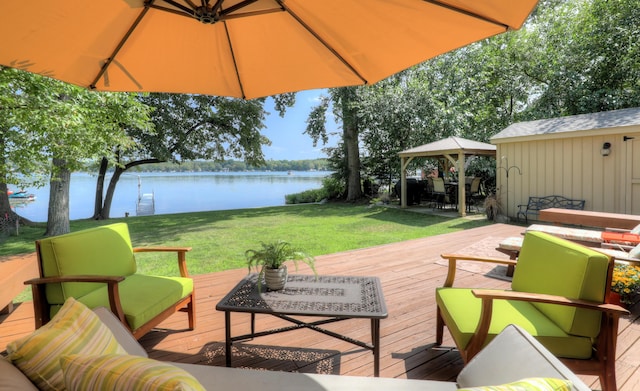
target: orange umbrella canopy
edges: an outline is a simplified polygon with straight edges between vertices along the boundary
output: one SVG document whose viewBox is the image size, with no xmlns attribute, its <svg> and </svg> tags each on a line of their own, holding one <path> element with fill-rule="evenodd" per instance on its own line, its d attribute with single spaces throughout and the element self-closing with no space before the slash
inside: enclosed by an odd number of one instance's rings
<svg viewBox="0 0 640 391">
<path fill-rule="evenodd" d="M 229 0 L 33 0 L 29 1 L 3 1 L 0 7 L 0 64 L 33 72 L 96 90 L 109 91 L 143 91 L 204 94 L 237 97 L 248 99 L 308 89 L 371 84 L 411 66 L 469 43 L 520 27 L 536 5 L 538 0 Z"/>
</svg>

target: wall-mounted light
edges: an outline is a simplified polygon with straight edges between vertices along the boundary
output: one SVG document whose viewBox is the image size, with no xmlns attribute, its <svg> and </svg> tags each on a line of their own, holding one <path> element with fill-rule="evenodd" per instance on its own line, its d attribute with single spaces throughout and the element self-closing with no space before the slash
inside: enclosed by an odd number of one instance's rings
<svg viewBox="0 0 640 391">
<path fill-rule="evenodd" d="M 611 145 L 609 142 L 605 142 L 602 146 L 601 152 L 602 156 L 609 156 L 611 152 Z"/>
</svg>

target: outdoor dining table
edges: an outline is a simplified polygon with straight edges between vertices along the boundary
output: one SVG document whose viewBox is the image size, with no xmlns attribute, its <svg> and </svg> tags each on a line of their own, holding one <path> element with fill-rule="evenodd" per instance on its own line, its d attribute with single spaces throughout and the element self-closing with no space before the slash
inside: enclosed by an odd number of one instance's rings
<svg viewBox="0 0 640 391">
<path fill-rule="evenodd" d="M 289 275 L 284 289 L 277 291 L 268 291 L 264 285 L 262 290 L 258 289 L 257 274 L 250 274 L 238 283 L 216 306 L 216 310 L 225 312 L 225 344 L 226 366 L 230 368 L 233 342 L 304 328 L 310 329 L 353 344 L 372 351 L 374 356 L 374 376 L 379 376 L 380 344 L 380 320 L 388 316 L 380 282 L 378 277 L 321 275 Z M 371 343 L 363 342 L 321 327 L 322 325 L 357 318 L 371 319 Z M 265 331 L 255 332 L 255 314 L 268 314 L 293 323 L 293 325 Z M 251 334 L 232 336 L 231 312 L 251 313 Z M 325 318 L 312 322 L 303 321 L 295 317 L 306 316 Z"/>
</svg>

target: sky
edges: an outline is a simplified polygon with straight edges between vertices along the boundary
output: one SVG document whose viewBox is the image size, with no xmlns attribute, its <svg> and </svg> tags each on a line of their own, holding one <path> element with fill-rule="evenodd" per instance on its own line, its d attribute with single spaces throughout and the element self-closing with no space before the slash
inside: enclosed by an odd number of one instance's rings
<svg viewBox="0 0 640 391">
<path fill-rule="evenodd" d="M 306 126 L 306 121 L 313 107 L 319 103 L 319 96 L 328 94 L 325 89 L 297 92 L 296 97 L 296 104 L 287 110 L 283 119 L 273 107 L 273 100 L 269 98 L 265 106 L 266 110 L 271 113 L 265 121 L 266 128 L 261 130 L 261 133 L 272 141 L 272 146 L 263 146 L 263 150 L 266 160 L 302 160 L 322 158 L 328 157 L 321 151 L 325 146 L 321 144 L 314 148 L 311 137 L 304 133 Z M 331 113 L 327 113 L 328 122 L 326 126 L 329 133 L 338 131 L 338 125 L 333 121 Z M 337 145 L 339 137 L 334 135 L 326 146 L 333 146 Z"/>
</svg>

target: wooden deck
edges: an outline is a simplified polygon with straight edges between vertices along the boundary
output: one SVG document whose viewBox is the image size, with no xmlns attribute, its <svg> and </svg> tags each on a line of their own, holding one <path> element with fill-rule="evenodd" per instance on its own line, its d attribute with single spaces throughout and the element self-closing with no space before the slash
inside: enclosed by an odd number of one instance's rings
<svg viewBox="0 0 640 391">
<path fill-rule="evenodd" d="M 376 275 L 381 281 L 390 317 L 381 321 L 381 376 L 419 379 L 454 380 L 463 364 L 446 331 L 444 347 L 434 349 L 431 345 L 435 339 L 435 314 L 434 289 L 443 284 L 447 268 L 441 264 L 439 255 L 444 252 L 472 252 L 499 257 L 507 257 L 493 249 L 502 238 L 521 234 L 522 226 L 498 224 L 449 234 L 317 257 L 316 263 L 319 274 L 362 275 Z M 277 370 L 348 375 L 373 376 L 372 352 L 350 344 L 309 330 L 303 329 L 259 338 L 234 345 L 233 366 L 266 370 Z M 195 331 L 183 331 L 187 324 L 186 314 L 175 314 L 159 328 L 143 337 L 140 341 L 154 359 L 224 366 L 224 315 L 215 310 L 215 305 L 246 273 L 246 268 L 195 276 L 197 312 L 197 323 Z M 617 353 L 617 378 L 620 391 L 640 389 L 640 327 L 637 309 L 633 315 L 621 320 Z M 0 317 L 0 346 L 33 330 L 33 308 L 28 302 L 16 306 L 15 312 Z M 504 288 L 510 284 L 502 278 L 504 270 L 475 269 L 462 265 L 457 272 L 456 286 Z M 366 341 L 370 340 L 370 322 L 365 320 L 351 320 L 328 325 L 329 329 Z M 248 332 L 250 319 L 248 314 L 232 314 L 233 334 Z M 273 317 L 258 315 L 257 329 L 289 325 Z M 581 377 L 594 388 L 600 388 L 596 377 Z M 300 273 L 309 273 L 308 269 L 300 268 Z"/>
</svg>

